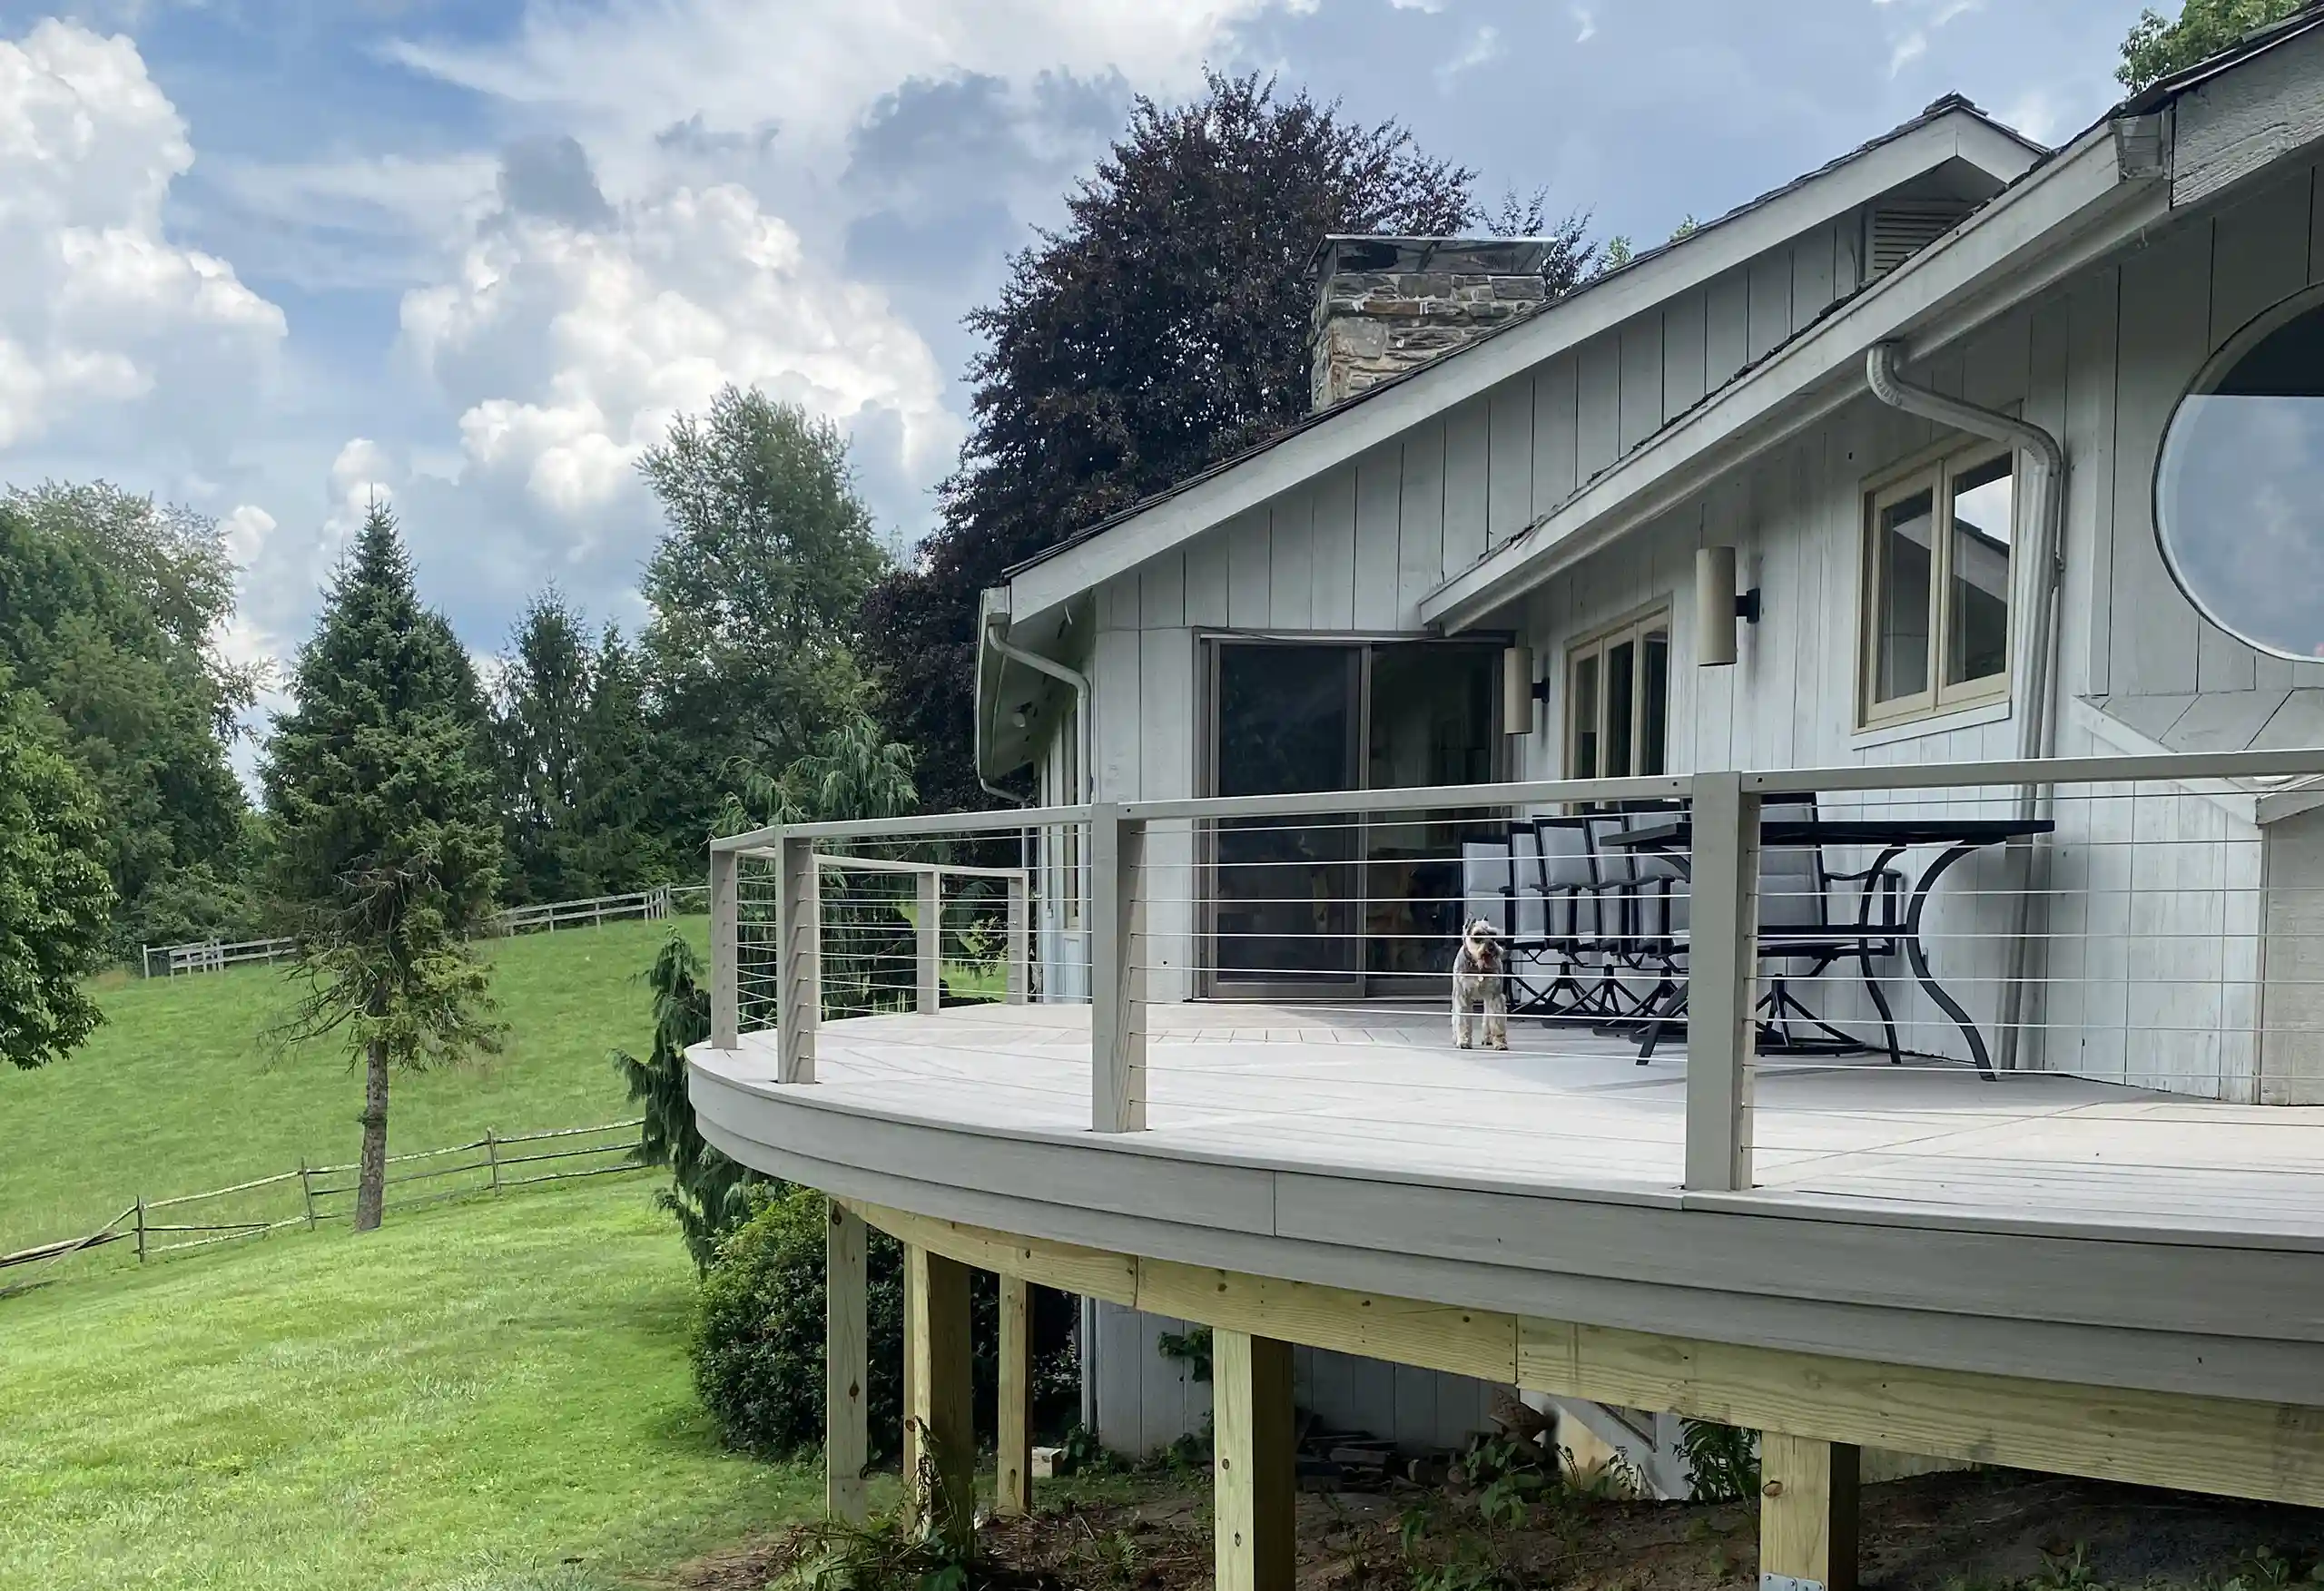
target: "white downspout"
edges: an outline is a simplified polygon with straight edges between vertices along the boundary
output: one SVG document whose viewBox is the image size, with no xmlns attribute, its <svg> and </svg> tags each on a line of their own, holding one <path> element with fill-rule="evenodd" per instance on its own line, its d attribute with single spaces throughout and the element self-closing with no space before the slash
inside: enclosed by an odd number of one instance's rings
<svg viewBox="0 0 2324 1591">
<path fill-rule="evenodd" d="M 1870 392 L 1885 405 L 1975 435 L 2007 442 L 2036 457 L 2041 469 L 2034 554 L 2035 587 L 2024 673 L 2027 684 L 2025 710 L 2020 720 L 2019 759 L 2030 761 L 2051 757 L 2054 748 L 2058 603 L 2062 585 L 2066 461 L 2063 447 L 2052 433 L 2022 418 L 1961 400 L 1905 380 L 1898 372 L 1904 349 L 1896 342 L 1881 342 L 1867 351 L 1866 378 Z M 2024 1003 L 2031 908 L 2037 878 L 2032 861 L 2035 847 L 2028 846 L 2014 906 L 1996 1059 L 2000 1070 L 2014 1070 Z M 2030 784 L 2020 787 L 2016 810 L 2020 819 L 2036 816 L 2048 787 Z"/>
</svg>

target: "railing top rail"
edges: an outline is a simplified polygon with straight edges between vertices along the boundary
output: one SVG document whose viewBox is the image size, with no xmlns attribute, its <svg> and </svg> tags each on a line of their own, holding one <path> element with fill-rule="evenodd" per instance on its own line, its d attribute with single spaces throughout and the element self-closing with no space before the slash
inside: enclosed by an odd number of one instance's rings
<svg viewBox="0 0 2324 1591">
<path fill-rule="evenodd" d="M 2324 776 L 2324 748 L 2290 749 L 2217 752 L 2168 752 L 1998 761 L 1885 764 L 1747 772 L 1741 777 L 1745 789 L 1768 793 L 2163 781 L 2256 780 Z"/>
<path fill-rule="evenodd" d="M 1354 814 L 1469 807 L 1494 807 L 1565 801 L 1630 800 L 1684 798 L 1692 785 L 1688 775 L 1666 775 L 1612 779 L 1548 781 L 1324 792 L 1146 800 L 1124 803 L 1122 815 L 1135 820 Z"/>
<path fill-rule="evenodd" d="M 769 827 L 712 840 L 712 850 L 756 852 L 764 850 L 785 836 L 818 840 L 850 839 L 887 839 L 969 833 L 990 833 L 1088 820 L 1089 807 L 1078 805 L 941 814 L 926 814 L 895 819 L 825 821 Z"/>
</svg>

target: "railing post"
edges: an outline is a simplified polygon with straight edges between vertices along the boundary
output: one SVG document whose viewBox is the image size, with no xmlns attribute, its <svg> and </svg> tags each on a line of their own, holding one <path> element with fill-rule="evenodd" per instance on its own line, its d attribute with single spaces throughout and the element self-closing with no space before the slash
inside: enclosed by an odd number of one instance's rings
<svg viewBox="0 0 2324 1591">
<path fill-rule="evenodd" d="M 931 866 L 916 872 L 917 905 L 916 940 L 917 1009 L 923 1014 L 936 1014 L 940 1008 L 942 988 L 940 972 L 940 931 L 942 903 L 942 877 L 941 869 Z"/>
<path fill-rule="evenodd" d="M 311 1174 L 308 1164 L 302 1155 L 300 1162 L 300 1172 L 305 1212 L 306 1223 L 310 1232 L 316 1229 L 317 1220 L 311 1180 Z"/>
<path fill-rule="evenodd" d="M 739 1047 L 739 943 L 738 854 L 732 850 L 713 849 L 708 889 L 711 922 L 711 1044 L 719 1050 L 733 1050 Z"/>
<path fill-rule="evenodd" d="M 784 835 L 776 841 L 779 876 L 776 934 L 778 1082 L 807 1085 L 815 1081 L 816 1032 L 820 1018 L 820 885 L 812 840 Z"/>
<path fill-rule="evenodd" d="M 147 1239 L 145 1215 L 145 1203 L 141 1193 L 135 1199 L 135 1246 L 138 1262 L 142 1264 L 147 1260 Z"/>
<path fill-rule="evenodd" d="M 1026 873 L 1020 869 L 1007 880 L 1006 954 L 1006 1004 L 1027 1004 L 1029 997 L 1029 889 Z"/>
<path fill-rule="evenodd" d="M 1092 1126 L 1098 1132 L 1143 1131 L 1147 1125 L 1146 1065 L 1146 977 L 1143 966 L 1144 913 L 1141 867 L 1145 845 L 1144 823 L 1124 818 L 1118 803 L 1091 803 L 1089 825 L 1092 1072 Z"/>
<path fill-rule="evenodd" d="M 497 1192 L 500 1186 L 500 1169 L 497 1154 L 497 1141 L 494 1129 L 487 1126 L 485 1142 L 487 1149 L 490 1177 L 489 1189 Z"/>
<path fill-rule="evenodd" d="M 1752 1184 L 1750 1126 L 1758 905 L 1760 797 L 1733 771 L 1696 775 L 1692 781 L 1688 1050 L 1684 1186 L 1690 1191 L 1741 1191 Z"/>
</svg>

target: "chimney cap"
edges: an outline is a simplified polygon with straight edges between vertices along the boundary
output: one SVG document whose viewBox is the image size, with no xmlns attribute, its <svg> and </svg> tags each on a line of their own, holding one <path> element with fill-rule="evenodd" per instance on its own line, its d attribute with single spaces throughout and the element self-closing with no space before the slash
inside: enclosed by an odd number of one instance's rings
<svg viewBox="0 0 2324 1591">
<path fill-rule="evenodd" d="M 1553 254 L 1566 241 L 1555 238 L 1524 237 L 1439 237 L 1369 234 L 1325 234 L 1309 260 L 1310 273 L 1328 275 L 1340 269 L 1404 272 L 1454 270 L 1469 274 L 1541 277 Z"/>
</svg>

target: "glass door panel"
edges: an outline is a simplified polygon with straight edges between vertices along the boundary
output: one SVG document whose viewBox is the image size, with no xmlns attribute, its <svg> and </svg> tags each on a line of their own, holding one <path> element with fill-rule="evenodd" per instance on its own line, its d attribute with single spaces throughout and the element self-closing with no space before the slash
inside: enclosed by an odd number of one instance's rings
<svg viewBox="0 0 2324 1591">
<path fill-rule="evenodd" d="M 1219 820 L 1212 835 L 1212 983 L 1221 993 L 1310 992 L 1356 993 L 1360 987 L 1356 885 L 1358 831 L 1351 816 Z M 1363 650 L 1354 645 L 1222 644 L 1217 648 L 1213 787 L 1222 796 L 1327 791 L 1357 786 Z"/>
<path fill-rule="evenodd" d="M 1366 788 L 1406 788 L 1485 783 L 1496 777 L 1499 648 L 1436 643 L 1381 645 L 1373 652 L 1367 716 Z M 1461 841 L 1501 831 L 1502 823 L 1475 813 L 1419 812 L 1376 817 L 1365 826 L 1364 906 L 1366 994 L 1441 993 L 1445 967 L 1462 927 Z"/>
</svg>

